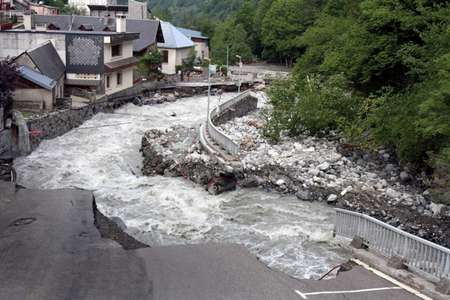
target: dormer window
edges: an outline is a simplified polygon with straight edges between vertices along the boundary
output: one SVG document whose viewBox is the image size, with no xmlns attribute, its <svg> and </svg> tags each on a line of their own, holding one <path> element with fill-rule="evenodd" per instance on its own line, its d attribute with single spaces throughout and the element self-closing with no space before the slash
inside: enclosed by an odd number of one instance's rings
<svg viewBox="0 0 450 300">
<path fill-rule="evenodd" d="M 77 28 L 81 31 L 93 31 L 93 26 L 89 24 L 83 24 L 81 25 Z"/>
<path fill-rule="evenodd" d="M 52 23 L 50 23 L 47 27 L 48 30 L 59 30 L 60 28 Z"/>
</svg>

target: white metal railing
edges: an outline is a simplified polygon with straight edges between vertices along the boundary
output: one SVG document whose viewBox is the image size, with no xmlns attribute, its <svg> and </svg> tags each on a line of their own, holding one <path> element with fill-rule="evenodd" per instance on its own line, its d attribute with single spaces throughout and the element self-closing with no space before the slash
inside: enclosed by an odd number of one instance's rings
<svg viewBox="0 0 450 300">
<path fill-rule="evenodd" d="M 351 239 L 356 236 L 363 238 L 368 244 L 370 248 L 388 257 L 397 256 L 404 258 L 408 267 L 414 271 L 417 271 L 437 280 L 445 277 L 450 278 L 450 249 L 444 247 L 431 242 L 411 234 L 387 224 L 367 215 L 342 209 L 336 209 L 335 232 L 336 235 Z"/>
<path fill-rule="evenodd" d="M 208 132 L 210 136 L 213 140 L 230 154 L 233 155 L 237 155 L 241 147 L 236 143 L 228 136 L 220 130 L 213 124 L 212 120 L 216 117 L 222 112 L 228 109 L 244 99 L 250 95 L 250 91 L 246 91 L 241 93 L 235 97 L 221 104 L 210 112 L 208 117 L 207 128 Z"/>
</svg>

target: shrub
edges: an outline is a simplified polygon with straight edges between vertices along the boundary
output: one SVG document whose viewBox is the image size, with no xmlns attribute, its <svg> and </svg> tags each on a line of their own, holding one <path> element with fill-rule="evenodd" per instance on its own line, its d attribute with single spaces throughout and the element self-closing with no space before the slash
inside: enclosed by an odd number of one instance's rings
<svg viewBox="0 0 450 300">
<path fill-rule="evenodd" d="M 348 92 L 347 83 L 342 75 L 332 76 L 326 80 L 322 80 L 317 76 L 308 76 L 301 80 L 297 80 L 279 81 L 269 89 L 269 94 L 273 108 L 265 131 L 266 135 L 276 140 L 284 129 L 288 134 L 293 135 L 305 134 L 322 135 L 329 133 L 332 130 L 343 130 L 355 122 L 357 122 L 363 102 L 362 99 Z"/>
</svg>

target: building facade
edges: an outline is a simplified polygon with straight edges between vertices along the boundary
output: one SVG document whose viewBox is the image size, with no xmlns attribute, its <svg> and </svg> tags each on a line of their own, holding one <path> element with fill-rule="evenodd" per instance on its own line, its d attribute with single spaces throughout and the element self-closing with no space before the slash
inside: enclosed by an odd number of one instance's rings
<svg viewBox="0 0 450 300">
<path fill-rule="evenodd" d="M 65 65 L 64 65 L 51 41 L 45 43 L 32 48 L 22 53 L 14 59 L 14 63 L 19 67 L 21 77 L 14 96 L 15 102 L 28 103 L 30 107 L 41 107 L 40 110 L 52 111 L 56 102 L 56 98 L 64 98 L 65 72 Z"/>
<path fill-rule="evenodd" d="M 129 79 L 138 60 L 133 57 L 133 42 L 139 38 L 139 33 L 126 33 L 126 19 L 121 17 L 116 20 L 117 25 L 116 31 L 94 31 L 91 24 L 74 22 L 75 18 L 71 16 L 54 16 L 54 18 L 39 16 L 26 15 L 24 19 L 25 29 L 7 30 L 0 31 L 0 39 L 2 46 L 0 50 L 0 58 L 16 57 L 31 48 L 47 42 L 51 40 L 57 54 L 65 66 L 65 86 L 72 89 L 77 88 L 83 89 L 99 95 L 112 93 L 119 90 L 131 87 L 134 83 Z M 104 28 L 108 25 L 102 23 L 98 25 Z"/>
<path fill-rule="evenodd" d="M 197 58 L 202 60 L 207 59 L 209 59 L 210 55 L 209 46 L 209 38 L 204 36 L 201 32 L 185 28 L 177 27 L 178 30 L 191 40 L 194 44 Z"/>
<path fill-rule="evenodd" d="M 195 49 L 194 43 L 182 33 L 174 26 L 170 23 L 161 21 L 161 26 L 164 38 L 165 43 L 158 43 L 158 48 L 161 53 L 162 59 L 162 71 L 164 74 L 171 75 L 176 74 L 177 70 L 177 66 L 182 65 L 184 60 L 188 58 Z"/>
</svg>

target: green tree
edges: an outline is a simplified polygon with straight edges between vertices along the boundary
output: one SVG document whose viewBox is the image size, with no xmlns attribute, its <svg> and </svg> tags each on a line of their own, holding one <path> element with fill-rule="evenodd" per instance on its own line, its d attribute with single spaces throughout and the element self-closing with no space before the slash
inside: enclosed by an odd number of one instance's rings
<svg viewBox="0 0 450 300">
<path fill-rule="evenodd" d="M 217 25 L 214 36 L 211 42 L 212 50 L 212 55 L 214 63 L 221 64 L 226 64 L 227 56 L 227 46 L 229 49 L 229 63 L 234 65 L 238 60 L 236 55 L 242 56 L 244 62 L 251 62 L 253 55 L 247 40 L 247 33 L 242 24 L 235 24 L 234 20 L 231 19 Z"/>
<path fill-rule="evenodd" d="M 312 0 L 274 0 L 262 23 L 262 42 L 265 48 L 266 55 L 272 57 L 276 55 L 281 59 L 285 60 L 292 65 L 295 60 L 303 52 L 303 48 L 300 42 L 300 37 L 314 21 L 319 10 L 318 3 Z"/>
<path fill-rule="evenodd" d="M 145 77 L 149 79 L 159 79 L 161 76 L 160 66 L 162 61 L 161 54 L 157 49 L 153 49 L 152 51 L 148 52 L 143 56 L 139 59 L 138 65 L 138 69 L 141 74 Z"/>
</svg>

